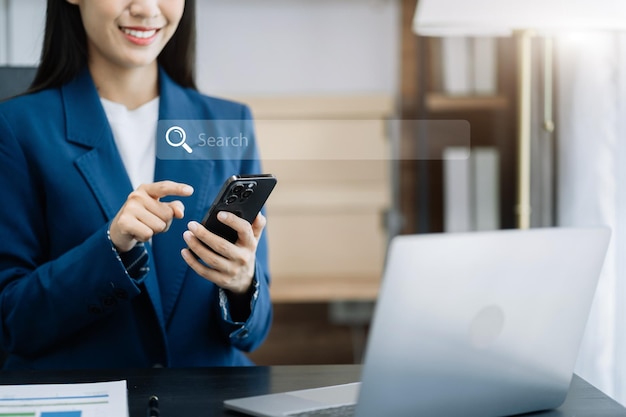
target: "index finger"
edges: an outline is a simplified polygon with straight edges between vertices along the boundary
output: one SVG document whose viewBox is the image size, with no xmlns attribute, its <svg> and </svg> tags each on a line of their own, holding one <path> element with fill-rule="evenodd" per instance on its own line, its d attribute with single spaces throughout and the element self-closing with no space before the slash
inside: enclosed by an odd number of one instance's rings
<svg viewBox="0 0 626 417">
<path fill-rule="evenodd" d="M 256 243 L 254 232 L 250 223 L 246 220 L 234 214 L 227 211 L 220 211 L 218 214 L 218 220 L 230 227 L 237 232 L 238 239 L 237 243 L 241 243 L 245 246 L 253 244 L 257 244 Z"/>
<path fill-rule="evenodd" d="M 194 191 L 190 185 L 167 180 L 155 182 L 156 183 L 145 184 L 140 187 L 151 197 L 157 199 L 167 196 L 179 196 L 184 197 L 192 195 Z"/>
</svg>

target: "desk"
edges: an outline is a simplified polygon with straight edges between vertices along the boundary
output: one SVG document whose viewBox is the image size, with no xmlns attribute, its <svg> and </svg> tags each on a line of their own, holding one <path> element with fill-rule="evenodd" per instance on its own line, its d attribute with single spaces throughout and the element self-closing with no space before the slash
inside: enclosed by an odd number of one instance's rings
<svg viewBox="0 0 626 417">
<path fill-rule="evenodd" d="M 225 411 L 222 407 L 222 400 L 229 398 L 352 382 L 359 380 L 361 368 L 359 365 L 327 365 L 323 366 L 289 366 L 234 368 L 156 369 L 126 370 L 44 372 L 37 371 L 29 372 L 4 371 L 0 373 L 1 384 L 88 382 L 124 379 L 128 380 L 130 417 L 145 417 L 148 396 L 155 393 L 160 399 L 162 417 L 232 417 L 240 414 Z M 575 377 L 566 401 L 558 410 L 532 414 L 528 416 L 575 417 L 603 417 L 626 416 L 626 409 L 622 407 L 579 377 Z"/>
</svg>

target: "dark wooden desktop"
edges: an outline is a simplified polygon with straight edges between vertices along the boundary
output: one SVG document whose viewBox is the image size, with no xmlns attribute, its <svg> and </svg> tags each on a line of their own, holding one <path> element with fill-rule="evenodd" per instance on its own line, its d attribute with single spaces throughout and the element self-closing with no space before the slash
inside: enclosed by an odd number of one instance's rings
<svg viewBox="0 0 626 417">
<path fill-rule="evenodd" d="M 359 381 L 361 367 L 358 365 L 333 365 L 313 366 L 287 366 L 230 368 L 158 369 L 86 371 L 34 371 L 26 372 L 6 371 L 0 372 L 0 384 L 97 382 L 123 379 L 127 380 L 130 417 L 145 417 L 148 398 L 152 395 L 157 395 L 160 400 L 160 417 L 200 417 L 241 416 L 239 414 L 223 410 L 222 401 L 231 398 Z M 529 416 L 576 417 L 603 417 L 626 416 L 626 409 L 580 378 L 575 376 L 565 403 L 559 409 L 544 412 L 529 414 Z"/>
</svg>

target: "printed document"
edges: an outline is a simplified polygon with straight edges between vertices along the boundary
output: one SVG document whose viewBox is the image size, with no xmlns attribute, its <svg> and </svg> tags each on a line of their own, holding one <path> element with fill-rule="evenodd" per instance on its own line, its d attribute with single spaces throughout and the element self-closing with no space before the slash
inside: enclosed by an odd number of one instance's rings
<svg viewBox="0 0 626 417">
<path fill-rule="evenodd" d="M 126 380 L 121 381 L 78 384 L 4 385 L 0 385 L 0 416 L 5 417 L 129 417 L 127 398 L 127 387 Z"/>
</svg>

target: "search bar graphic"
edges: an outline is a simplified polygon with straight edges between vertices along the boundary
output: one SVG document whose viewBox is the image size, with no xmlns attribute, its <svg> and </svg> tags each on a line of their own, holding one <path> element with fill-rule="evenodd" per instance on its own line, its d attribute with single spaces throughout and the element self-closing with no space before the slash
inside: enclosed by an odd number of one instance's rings
<svg viewBox="0 0 626 417">
<path fill-rule="evenodd" d="M 165 135 L 165 139 L 168 144 L 173 147 L 178 147 L 182 146 L 190 155 L 193 151 L 192 149 L 186 142 L 187 137 L 186 133 L 184 129 L 178 126 L 172 126 L 166 131 Z M 171 138 L 174 137 L 174 140 Z"/>
</svg>

